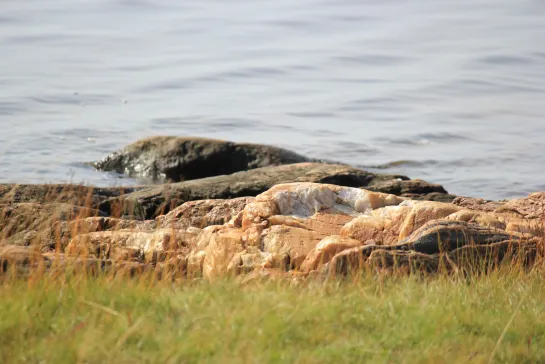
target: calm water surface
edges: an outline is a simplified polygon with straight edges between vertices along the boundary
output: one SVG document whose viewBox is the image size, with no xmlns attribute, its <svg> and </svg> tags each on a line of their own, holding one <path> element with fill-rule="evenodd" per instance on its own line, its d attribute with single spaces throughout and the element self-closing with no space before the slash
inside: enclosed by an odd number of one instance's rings
<svg viewBox="0 0 545 364">
<path fill-rule="evenodd" d="M 83 161 L 94 160 L 141 137 L 152 135 L 191 135 L 279 145 L 313 157 L 322 157 L 367 167 L 403 160 L 387 170 L 443 184 L 451 193 L 492 198 L 510 198 L 545 188 L 545 1 L 539 0 L 215 0 L 182 1 L 168 0 L 3 0 L 0 15 L 0 182 L 82 182 L 98 185 L 131 184 L 135 181 L 85 168 Z"/>
</svg>

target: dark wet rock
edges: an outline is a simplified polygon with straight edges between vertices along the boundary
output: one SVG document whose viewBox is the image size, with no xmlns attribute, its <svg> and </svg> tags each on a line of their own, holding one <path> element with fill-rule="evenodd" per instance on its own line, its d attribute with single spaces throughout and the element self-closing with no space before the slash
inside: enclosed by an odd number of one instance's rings
<svg viewBox="0 0 545 364">
<path fill-rule="evenodd" d="M 365 264 L 371 269 L 396 269 L 399 271 L 405 270 L 407 272 L 423 272 L 430 273 L 437 272 L 442 262 L 441 256 L 424 254 L 413 251 L 398 251 L 374 250 L 369 256 Z"/>
<path fill-rule="evenodd" d="M 437 254 L 443 252 L 451 251 L 469 245 L 490 245 L 496 243 L 508 241 L 516 242 L 522 239 L 518 236 L 514 235 L 498 230 L 466 222 L 445 220 L 436 220 L 428 223 L 416 231 L 409 237 L 401 242 L 397 245 L 390 247 L 394 250 L 412 250 L 419 253 L 430 254 Z"/>
<path fill-rule="evenodd" d="M 484 273 L 503 264 L 515 265 L 519 267 L 531 267 L 539 256 L 538 246 L 535 242 L 515 243 L 508 240 L 488 245 L 468 245 L 443 254 L 425 254 L 410 250 L 406 251 L 379 249 L 372 250 L 365 247 L 360 247 L 344 251 L 336 256 L 329 264 L 322 267 L 321 272 L 330 275 L 341 275 L 356 274 L 364 270 L 370 270 L 383 269 L 409 273 L 466 272 Z"/>
<path fill-rule="evenodd" d="M 357 187 L 365 187 L 373 184 L 378 185 L 384 181 L 401 179 L 408 180 L 406 176 L 377 174 L 343 165 L 316 163 L 301 163 L 289 165 L 259 168 L 243 172 L 177 183 L 149 187 L 120 197 L 107 200 L 100 204 L 100 209 L 113 216 L 127 214 L 143 219 L 147 219 L 166 214 L 174 208 L 188 201 L 211 199 L 227 199 L 240 197 L 255 196 L 278 184 L 294 182 L 309 182 L 333 184 L 342 186 Z"/>
<path fill-rule="evenodd" d="M 433 193 L 422 194 L 424 195 L 418 195 L 414 194 L 409 196 L 407 195 L 403 195 L 404 197 L 408 197 L 413 199 L 415 200 L 434 201 L 446 203 L 451 203 L 456 197 L 457 196 L 447 193 L 431 192 Z"/>
<path fill-rule="evenodd" d="M 465 270 L 479 270 L 503 264 L 513 264 L 520 267 L 532 266 L 538 256 L 543 256 L 542 245 L 534 240 L 527 241 L 504 241 L 487 245 L 470 245 L 459 248 L 449 253 L 448 257 L 450 261 L 457 268 L 462 268 Z"/>
<path fill-rule="evenodd" d="M 368 190 L 392 194 L 412 198 L 416 197 L 419 199 L 433 200 L 432 196 L 435 194 L 444 196 L 449 193 L 444 188 L 444 187 L 438 184 L 434 184 L 418 179 L 413 180 L 394 180 L 378 181 L 366 187 Z M 430 198 L 422 198 L 426 196 L 430 196 Z M 451 202 L 445 200 L 443 202 Z"/>
<path fill-rule="evenodd" d="M 481 226 L 476 224 L 459 221 L 445 220 L 434 220 L 427 223 L 423 226 L 415 231 L 407 238 L 394 245 L 384 246 L 370 246 L 365 248 L 369 251 L 380 249 L 395 251 L 414 251 L 418 253 L 429 254 L 438 254 L 448 252 L 469 245 L 489 245 L 506 241 L 519 242 L 524 239 L 523 235 L 515 235 L 496 229 Z"/>
<path fill-rule="evenodd" d="M 524 265 L 532 263 L 535 259 L 539 248 L 543 243 L 538 238 L 522 234 L 517 235 L 509 234 L 503 231 L 465 222 L 445 220 L 435 220 L 428 223 L 416 231 L 409 237 L 394 245 L 367 245 L 346 250 L 336 255 L 323 269 L 332 274 L 348 274 L 357 272 L 367 267 L 399 267 L 403 266 L 421 271 L 435 272 L 441 264 L 448 270 L 456 269 L 460 266 L 479 268 L 485 264 L 498 264 L 508 257 Z"/>
<path fill-rule="evenodd" d="M 228 174 L 263 167 L 297 163 L 310 161 L 310 159 L 287 150 L 272 146 L 231 142 L 227 141 L 201 138 L 166 136 L 157 136 L 140 140 L 127 146 L 120 150 L 109 155 L 101 161 L 91 163 L 97 170 L 116 172 L 143 179 L 161 182 L 176 182 Z"/>
</svg>

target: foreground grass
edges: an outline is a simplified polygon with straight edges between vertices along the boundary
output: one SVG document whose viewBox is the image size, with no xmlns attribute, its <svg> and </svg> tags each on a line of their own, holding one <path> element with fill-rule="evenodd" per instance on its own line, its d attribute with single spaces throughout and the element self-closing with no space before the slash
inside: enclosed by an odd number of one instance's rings
<svg viewBox="0 0 545 364">
<path fill-rule="evenodd" d="M 58 280 L 8 280 L 0 283 L 0 362 L 94 363 L 109 362 L 115 363 L 246 362 L 289 362 L 310 363 L 365 362 L 419 363 L 488 362 L 492 354 L 494 363 L 545 362 L 545 281 L 539 273 L 523 275 L 497 272 L 486 276 L 471 279 L 442 277 L 420 279 L 412 277 L 386 278 L 378 276 L 363 277 L 356 282 L 315 283 L 293 286 L 283 283 L 259 283 L 242 286 L 233 281 L 169 285 L 145 280 L 114 280 L 105 278 Z"/>
</svg>

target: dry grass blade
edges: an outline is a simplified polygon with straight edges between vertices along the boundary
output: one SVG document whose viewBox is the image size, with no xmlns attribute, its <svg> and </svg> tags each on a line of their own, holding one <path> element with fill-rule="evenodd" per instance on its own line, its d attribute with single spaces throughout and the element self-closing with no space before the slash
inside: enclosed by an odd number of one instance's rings
<svg viewBox="0 0 545 364">
<path fill-rule="evenodd" d="M 515 308 L 510 318 L 506 324 L 500 336 L 497 341 L 495 346 L 489 358 L 488 362 L 489 364 L 493 362 L 495 355 L 499 348 L 509 328 L 514 320 L 515 317 L 523 303 L 529 293 L 529 289 L 521 298 L 519 302 Z"/>
<path fill-rule="evenodd" d="M 128 328 L 124 334 L 120 338 L 117 342 L 113 349 L 114 351 L 119 349 L 126 341 L 136 330 L 144 320 L 144 316 L 141 316 L 135 321 L 133 325 Z"/>
<path fill-rule="evenodd" d="M 81 302 L 92 307 L 96 308 L 115 316 L 125 319 L 119 312 L 103 305 L 91 301 L 85 300 L 81 300 Z"/>
</svg>

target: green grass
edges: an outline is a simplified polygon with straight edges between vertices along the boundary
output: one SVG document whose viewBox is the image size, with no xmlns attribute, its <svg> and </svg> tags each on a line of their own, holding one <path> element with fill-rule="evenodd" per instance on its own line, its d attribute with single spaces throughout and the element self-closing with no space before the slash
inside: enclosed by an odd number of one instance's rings
<svg viewBox="0 0 545 364">
<path fill-rule="evenodd" d="M 440 276 L 423 278 L 409 277 L 364 276 L 357 280 L 324 283 L 310 282 L 298 285 L 268 282 L 242 285 L 233 280 L 210 283 L 198 282 L 170 284 L 142 279 L 77 278 L 50 280 L 44 279 L 6 280 L 0 283 L 0 363 L 28 362 L 35 363 L 187 363 L 200 362 L 223 363 L 339 363 L 343 362 L 396 363 L 487 363 L 494 351 L 493 362 L 518 363 L 545 362 L 545 281 L 540 273 L 521 274 L 497 271 L 485 276 L 469 278 Z"/>
</svg>

